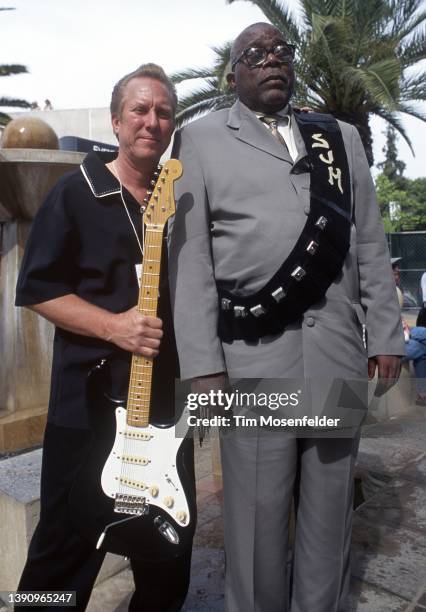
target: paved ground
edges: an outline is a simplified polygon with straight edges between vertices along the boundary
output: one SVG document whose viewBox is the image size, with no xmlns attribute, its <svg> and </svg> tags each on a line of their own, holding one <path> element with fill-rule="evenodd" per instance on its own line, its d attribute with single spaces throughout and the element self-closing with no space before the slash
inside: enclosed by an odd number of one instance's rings
<svg viewBox="0 0 426 612">
<path fill-rule="evenodd" d="M 357 467 L 356 489 L 357 506 L 354 519 L 352 554 L 352 589 L 346 612 L 426 612 L 426 409 L 414 405 L 415 393 L 411 388 L 409 404 L 402 400 L 397 392 L 374 409 L 369 418 L 369 424 L 364 426 Z M 190 592 L 184 612 L 206 611 L 223 612 L 223 588 L 224 574 L 223 533 L 221 511 L 221 480 L 212 474 L 211 449 L 208 443 L 196 452 L 199 518 L 195 541 Z M 131 571 L 125 570 L 113 578 L 95 588 L 88 608 L 88 612 L 125 612 L 132 587 Z"/>
</svg>

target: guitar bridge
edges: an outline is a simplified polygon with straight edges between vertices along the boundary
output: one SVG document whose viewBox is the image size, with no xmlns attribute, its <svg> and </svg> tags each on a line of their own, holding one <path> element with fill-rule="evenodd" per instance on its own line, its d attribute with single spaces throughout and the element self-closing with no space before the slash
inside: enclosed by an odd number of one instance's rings
<svg viewBox="0 0 426 612">
<path fill-rule="evenodd" d="M 148 514 L 149 510 L 149 505 L 146 501 L 146 497 L 141 497 L 134 495 L 122 494 L 118 493 L 115 500 L 114 509 L 115 512 L 120 513 L 134 515 L 143 515 Z"/>
</svg>

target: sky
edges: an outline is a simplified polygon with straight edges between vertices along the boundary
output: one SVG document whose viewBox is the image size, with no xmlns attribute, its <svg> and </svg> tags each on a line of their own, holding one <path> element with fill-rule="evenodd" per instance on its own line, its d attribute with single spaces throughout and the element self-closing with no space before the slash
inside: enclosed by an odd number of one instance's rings
<svg viewBox="0 0 426 612">
<path fill-rule="evenodd" d="M 50 99 L 55 109 L 98 107 L 108 107 L 113 84 L 122 76 L 143 63 L 151 61 L 160 64 L 169 73 L 189 67 L 202 67 L 211 65 L 214 55 L 211 47 L 231 40 L 249 24 L 265 20 L 263 13 L 249 2 L 241 0 L 229 5 L 222 0 L 0 0 L 0 6 L 13 7 L 17 10 L 0 12 L 0 29 L 1 35 L 0 64 L 19 63 L 27 66 L 29 73 L 0 79 L 0 95 L 22 98 L 30 102 L 35 101 L 42 107 L 46 98 Z M 399 139 L 399 156 L 407 164 L 406 175 L 412 178 L 425 175 L 426 123 L 407 117 L 402 120 L 415 150 L 414 158 L 404 140 Z M 375 162 L 381 161 L 385 125 L 380 119 L 373 119 L 371 124 L 373 129 Z M 297 16 L 298 0 L 284 0 Z"/>
</svg>

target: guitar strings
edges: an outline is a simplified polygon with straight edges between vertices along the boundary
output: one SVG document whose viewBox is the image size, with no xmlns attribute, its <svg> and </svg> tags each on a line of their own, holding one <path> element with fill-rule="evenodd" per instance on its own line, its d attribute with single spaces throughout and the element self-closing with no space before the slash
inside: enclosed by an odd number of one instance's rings
<svg viewBox="0 0 426 612">
<path fill-rule="evenodd" d="M 132 431 L 126 423 L 139 413 L 139 419 L 145 419 L 149 409 L 148 398 L 144 392 L 143 398 L 138 398 L 139 382 L 143 381 L 142 390 L 147 386 L 151 387 L 152 379 L 152 362 L 148 366 L 143 358 L 143 362 L 136 364 L 131 373 L 129 387 L 129 397 L 127 403 L 127 415 L 124 433 L 124 442 L 122 448 L 122 454 L 119 493 L 131 495 L 141 493 L 141 489 L 134 489 L 124 484 L 123 480 L 143 482 L 148 487 L 155 483 L 148 482 L 146 477 L 143 477 L 144 471 L 141 464 L 135 464 L 125 461 L 124 457 L 144 457 L 149 458 L 149 440 L 138 439 L 128 435 Z M 153 285 L 155 291 L 151 298 L 146 293 L 143 297 L 144 304 L 149 314 L 155 315 L 153 308 L 157 306 L 159 291 L 159 272 L 150 272 L 150 279 L 143 278 L 146 271 L 143 266 L 143 272 L 141 280 L 141 286 Z M 155 237 L 154 233 L 147 231 L 145 236 L 146 242 L 145 247 L 147 252 L 152 253 L 151 257 L 160 262 L 162 247 L 162 236 L 160 245 L 154 243 Z M 143 415 L 132 406 L 139 399 L 138 405 L 143 407 Z M 147 427 L 139 428 L 149 432 L 147 423 Z M 141 453 L 139 447 L 143 447 Z"/>
</svg>

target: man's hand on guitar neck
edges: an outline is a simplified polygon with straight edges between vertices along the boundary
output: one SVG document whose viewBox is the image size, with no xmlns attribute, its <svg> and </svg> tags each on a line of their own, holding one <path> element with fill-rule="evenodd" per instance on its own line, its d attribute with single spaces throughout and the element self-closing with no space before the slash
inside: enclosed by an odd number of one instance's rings
<svg viewBox="0 0 426 612">
<path fill-rule="evenodd" d="M 161 339 L 163 335 L 162 326 L 162 320 L 156 317 L 141 315 L 135 307 L 125 312 L 114 315 L 109 326 L 110 334 L 105 339 L 128 351 L 148 357 L 156 357 L 159 353 L 159 348 Z"/>
<path fill-rule="evenodd" d="M 125 312 L 116 314 L 99 307 L 84 300 L 74 294 L 70 294 L 30 306 L 30 308 L 59 327 L 76 334 L 103 339 L 113 343 L 122 349 L 148 357 L 154 357 L 158 355 L 160 342 L 163 335 L 161 318 L 143 315 L 134 307 Z"/>
</svg>

